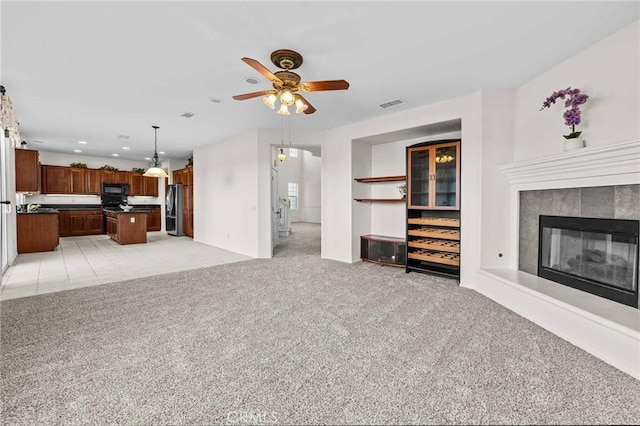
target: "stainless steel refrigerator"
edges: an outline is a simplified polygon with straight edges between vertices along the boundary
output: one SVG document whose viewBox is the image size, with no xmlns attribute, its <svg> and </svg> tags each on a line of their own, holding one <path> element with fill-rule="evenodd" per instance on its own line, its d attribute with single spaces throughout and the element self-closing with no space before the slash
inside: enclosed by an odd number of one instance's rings
<svg viewBox="0 0 640 426">
<path fill-rule="evenodd" d="M 166 230 L 169 235 L 178 236 L 184 236 L 183 227 L 183 184 L 169 184 L 166 199 Z"/>
</svg>

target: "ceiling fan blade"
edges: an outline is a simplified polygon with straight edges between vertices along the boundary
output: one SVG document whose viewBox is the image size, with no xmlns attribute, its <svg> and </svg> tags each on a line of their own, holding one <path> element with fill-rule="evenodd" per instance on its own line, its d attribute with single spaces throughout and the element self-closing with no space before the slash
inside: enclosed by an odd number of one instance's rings
<svg viewBox="0 0 640 426">
<path fill-rule="evenodd" d="M 315 112 L 316 112 L 316 110 L 308 101 L 308 100 L 301 95 L 300 94 L 296 94 L 296 95 L 303 103 L 307 105 L 307 109 L 303 111 L 306 114 L 311 114 Z"/>
<path fill-rule="evenodd" d="M 349 83 L 344 80 L 332 80 L 328 81 L 321 81 L 307 82 L 301 83 L 303 90 L 311 92 L 314 91 L 340 90 L 345 90 L 349 88 Z"/>
<path fill-rule="evenodd" d="M 244 56 L 241 60 L 253 68 L 271 81 L 282 81 L 265 67 L 260 63 L 256 60 Z"/>
<path fill-rule="evenodd" d="M 262 91 L 249 93 L 238 95 L 233 96 L 233 99 L 238 100 L 244 100 L 254 98 L 256 97 L 268 95 L 276 92 L 273 90 L 264 90 Z"/>
</svg>

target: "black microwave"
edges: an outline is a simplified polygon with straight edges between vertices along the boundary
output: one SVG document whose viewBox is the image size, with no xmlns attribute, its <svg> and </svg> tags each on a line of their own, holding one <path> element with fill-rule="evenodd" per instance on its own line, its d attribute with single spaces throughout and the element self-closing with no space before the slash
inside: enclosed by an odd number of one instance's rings
<svg viewBox="0 0 640 426">
<path fill-rule="evenodd" d="M 129 196 L 129 184 L 123 183 L 108 183 L 102 182 L 102 195 L 116 195 Z"/>
</svg>

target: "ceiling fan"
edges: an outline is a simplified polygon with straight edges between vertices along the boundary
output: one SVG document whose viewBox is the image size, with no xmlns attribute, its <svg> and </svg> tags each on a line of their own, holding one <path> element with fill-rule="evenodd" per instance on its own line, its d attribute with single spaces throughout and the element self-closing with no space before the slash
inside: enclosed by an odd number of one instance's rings
<svg viewBox="0 0 640 426">
<path fill-rule="evenodd" d="M 256 60 L 243 56 L 242 61 L 246 63 L 271 81 L 273 89 L 232 96 L 236 100 L 244 100 L 263 96 L 263 101 L 269 108 L 274 109 L 276 101 L 280 99 L 280 107 L 277 112 L 283 115 L 290 115 L 288 107 L 295 104 L 297 113 L 313 114 L 316 110 L 299 92 L 309 92 L 333 90 L 345 90 L 349 88 L 349 83 L 344 80 L 336 80 L 301 82 L 301 76 L 290 70 L 297 69 L 303 63 L 303 56 L 293 50 L 281 49 L 274 51 L 271 55 L 271 60 L 275 66 L 283 70 L 273 73 Z"/>
</svg>

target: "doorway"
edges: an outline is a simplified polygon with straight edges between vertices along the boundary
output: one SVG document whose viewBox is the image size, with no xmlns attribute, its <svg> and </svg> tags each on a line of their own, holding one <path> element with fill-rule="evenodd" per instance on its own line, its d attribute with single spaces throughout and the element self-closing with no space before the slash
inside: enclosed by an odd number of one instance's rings
<svg viewBox="0 0 640 426">
<path fill-rule="evenodd" d="M 11 211 L 11 203 L 9 199 L 8 183 L 9 179 L 8 170 L 8 165 L 9 148 L 8 139 L 6 138 L 4 129 L 0 128 L 0 202 L 3 202 L 0 205 L 0 249 L 1 273 L 3 274 L 8 267 L 9 259 L 9 247 L 8 222 L 7 218 Z"/>
</svg>

